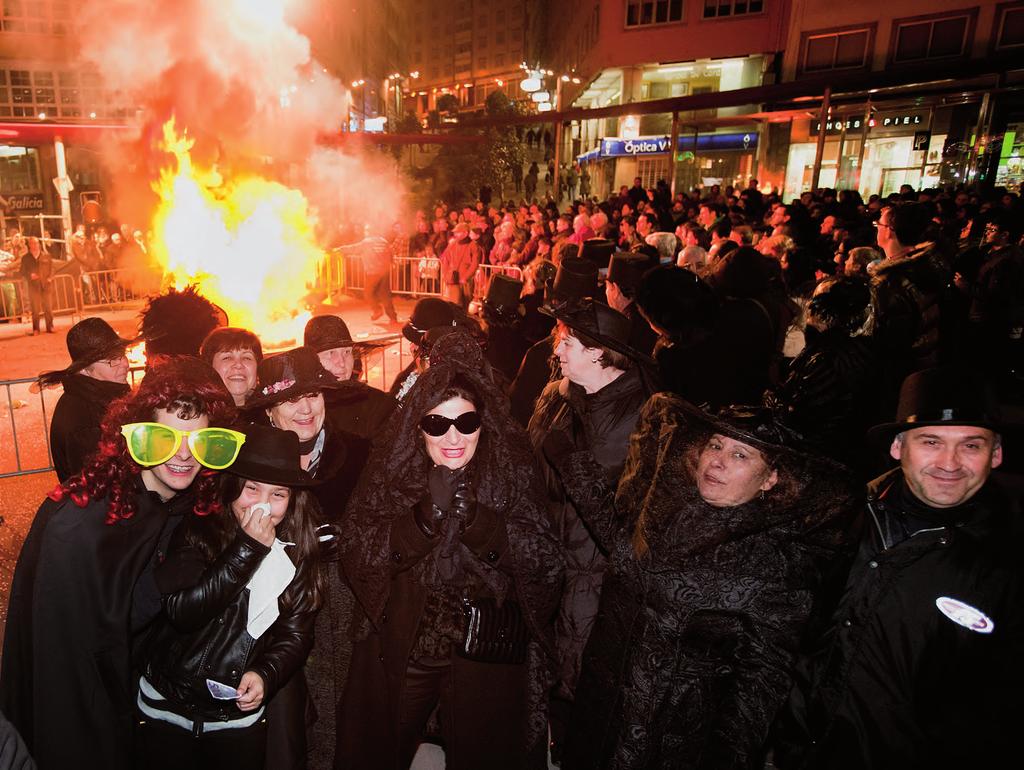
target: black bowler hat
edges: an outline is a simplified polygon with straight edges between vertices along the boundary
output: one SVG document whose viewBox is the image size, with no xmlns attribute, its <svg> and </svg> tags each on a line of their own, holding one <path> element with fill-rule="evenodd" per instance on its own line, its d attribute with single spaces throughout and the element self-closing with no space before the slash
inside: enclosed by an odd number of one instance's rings
<svg viewBox="0 0 1024 770">
<path fill-rule="evenodd" d="M 307 393 L 343 387 L 338 380 L 321 365 L 318 355 L 308 347 L 299 347 L 263 359 L 257 366 L 257 385 L 245 402 L 245 409 L 266 408 L 278 403 L 292 399 Z"/>
<path fill-rule="evenodd" d="M 521 302 L 521 296 L 524 285 L 523 281 L 515 279 L 503 274 L 499 274 L 492 277 L 483 304 L 485 310 L 502 315 L 517 315 Z"/>
<path fill-rule="evenodd" d="M 640 284 L 642 276 L 649 266 L 649 261 L 645 256 L 627 252 L 618 252 L 612 255 L 608 263 L 608 272 L 605 280 L 615 283 L 621 289 L 636 289 Z"/>
<path fill-rule="evenodd" d="M 392 344 L 392 342 L 364 341 L 354 341 L 347 326 L 341 317 L 334 315 L 323 315 L 311 318 L 305 325 L 303 346 L 309 348 L 318 353 L 337 348 L 351 347 L 360 352 Z"/>
<path fill-rule="evenodd" d="M 988 383 L 974 372 L 961 367 L 943 365 L 909 374 L 902 383 L 895 421 L 877 425 L 870 429 L 868 436 L 873 441 L 891 440 L 897 433 L 920 427 L 949 425 L 977 427 L 1000 431 L 995 399 Z"/>
<path fill-rule="evenodd" d="M 550 294 L 550 302 L 564 302 L 568 300 L 579 300 L 593 296 L 597 293 L 598 285 L 598 268 L 596 264 L 587 260 L 574 257 L 564 257 L 558 266 Z"/>
<path fill-rule="evenodd" d="M 653 358 L 633 348 L 629 343 L 633 323 L 628 318 L 604 303 L 591 299 L 583 300 L 566 302 L 552 307 L 542 307 L 541 312 L 551 316 L 560 321 L 574 331 L 582 333 L 600 345 L 620 353 L 634 360 L 646 363 L 653 363 Z"/>
<path fill-rule="evenodd" d="M 419 300 L 414 307 L 411 317 L 402 330 L 402 334 L 411 342 L 418 345 L 427 331 L 438 326 L 457 326 L 456 319 L 455 306 L 451 303 L 435 297 L 426 297 Z"/>
<path fill-rule="evenodd" d="M 68 367 L 62 370 L 46 372 L 39 376 L 39 385 L 51 385 L 60 382 L 65 378 L 97 362 L 122 354 L 127 347 L 135 343 L 137 339 L 122 339 L 104 319 L 97 317 L 89 317 L 74 325 L 68 332 L 66 340 L 67 348 L 72 361 Z"/>
<path fill-rule="evenodd" d="M 317 482 L 301 467 L 298 435 L 293 432 L 263 425 L 251 424 L 237 428 L 247 436 L 235 461 L 227 470 L 231 474 L 249 480 L 291 487 L 309 487 Z"/>
</svg>

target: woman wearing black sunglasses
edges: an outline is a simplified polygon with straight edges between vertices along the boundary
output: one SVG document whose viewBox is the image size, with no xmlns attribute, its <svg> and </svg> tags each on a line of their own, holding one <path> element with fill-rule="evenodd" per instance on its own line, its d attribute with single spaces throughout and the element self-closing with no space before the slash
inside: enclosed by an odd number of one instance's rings
<svg viewBox="0 0 1024 770">
<path fill-rule="evenodd" d="M 395 412 L 350 503 L 347 523 L 351 538 L 343 545 L 342 564 L 365 615 L 358 624 L 350 676 L 340 708 L 338 758 L 344 766 L 364 768 L 408 768 L 437 705 L 448 769 L 546 767 L 546 692 L 551 680 L 552 626 L 564 565 L 562 553 L 550 530 L 535 463 L 524 431 L 512 421 L 503 395 L 487 376 L 480 346 L 467 334 L 457 330 L 440 339 L 431 350 L 431 365 L 410 390 L 401 410 Z"/>
</svg>

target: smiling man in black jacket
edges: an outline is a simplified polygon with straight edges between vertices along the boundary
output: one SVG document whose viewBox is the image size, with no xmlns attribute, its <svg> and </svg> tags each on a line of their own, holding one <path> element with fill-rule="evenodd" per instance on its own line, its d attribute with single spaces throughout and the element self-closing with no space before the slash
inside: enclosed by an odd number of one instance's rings
<svg viewBox="0 0 1024 770">
<path fill-rule="evenodd" d="M 916 372 L 903 382 L 896 422 L 875 427 L 872 436 L 890 443 L 890 453 L 901 465 L 869 484 L 863 536 L 842 596 L 822 639 L 801 667 L 790 700 L 779 721 L 775 760 L 779 768 L 928 768 L 1004 766 L 1014 741 L 1024 676 L 1019 660 L 1024 648 L 1024 610 L 1017 513 L 1001 496 L 989 474 L 1003 462 L 999 429 L 980 385 L 966 372 L 945 367 Z"/>
</svg>

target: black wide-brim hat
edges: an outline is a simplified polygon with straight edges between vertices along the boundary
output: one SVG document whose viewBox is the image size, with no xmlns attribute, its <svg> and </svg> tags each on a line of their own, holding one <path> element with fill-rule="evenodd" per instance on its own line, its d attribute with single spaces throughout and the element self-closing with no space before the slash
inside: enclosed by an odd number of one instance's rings
<svg viewBox="0 0 1024 770">
<path fill-rule="evenodd" d="M 682 410 L 696 425 L 701 426 L 709 433 L 722 434 L 772 456 L 791 455 L 807 456 L 809 450 L 802 436 L 783 422 L 780 411 L 764 405 L 734 405 L 714 407 L 704 404 L 699 406 L 686 402 L 681 402 Z"/>
<path fill-rule="evenodd" d="M 632 323 L 628 318 L 604 303 L 591 299 L 576 301 L 569 301 L 549 307 L 545 306 L 540 308 L 540 312 L 553 317 L 575 331 L 581 332 L 602 346 L 642 363 L 653 364 L 655 359 L 629 345 Z"/>
<path fill-rule="evenodd" d="M 303 346 L 309 348 L 318 353 L 337 348 L 351 347 L 359 352 L 368 351 L 393 344 L 393 340 L 384 341 L 374 340 L 361 340 L 357 341 L 353 339 L 347 325 L 341 317 L 334 315 L 324 315 L 311 318 L 306 324 L 304 331 Z"/>
<path fill-rule="evenodd" d="M 226 471 L 234 475 L 252 481 L 291 487 L 310 487 L 318 482 L 302 468 L 298 436 L 294 432 L 257 424 L 250 424 L 235 427 L 247 436 L 234 463 Z"/>
<path fill-rule="evenodd" d="M 258 364 L 256 386 L 244 404 L 245 410 L 264 408 L 298 397 L 306 393 L 317 392 L 327 389 L 336 389 L 342 387 L 341 383 L 323 367 L 316 352 L 309 348 L 303 346 L 265 358 Z"/>
<path fill-rule="evenodd" d="M 874 444 L 891 441 L 898 433 L 916 428 L 932 426 L 973 426 L 999 432 L 1001 428 L 997 403 L 990 383 L 975 372 L 956 366 L 941 366 L 915 372 L 907 376 L 901 386 L 895 421 L 874 426 L 868 432 L 868 439 Z"/>
<path fill-rule="evenodd" d="M 41 386 L 55 384 L 97 362 L 110 358 L 136 343 L 141 338 L 126 339 L 119 336 L 105 319 L 97 317 L 88 317 L 74 325 L 68 332 L 66 342 L 67 348 L 72 361 L 70 365 L 64 369 L 41 374 L 38 381 Z"/>
</svg>

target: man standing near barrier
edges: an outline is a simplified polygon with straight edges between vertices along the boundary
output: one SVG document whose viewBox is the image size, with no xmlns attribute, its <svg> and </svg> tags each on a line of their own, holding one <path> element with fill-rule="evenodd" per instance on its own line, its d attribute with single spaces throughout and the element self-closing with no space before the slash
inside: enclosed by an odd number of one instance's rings
<svg viewBox="0 0 1024 770">
<path fill-rule="evenodd" d="M 31 308 L 33 335 L 40 334 L 40 316 L 44 315 L 47 333 L 54 333 L 52 306 L 52 261 L 50 255 L 42 251 L 39 239 L 33 236 L 27 239 L 28 252 L 22 257 L 21 274 L 27 285 Z"/>
<path fill-rule="evenodd" d="M 470 283 L 483 259 L 483 252 L 477 241 L 469 240 L 470 226 L 466 223 L 459 223 L 454 229 L 454 238 L 441 255 L 442 278 L 445 283 L 446 299 L 465 308 L 471 296 Z"/>
<path fill-rule="evenodd" d="M 397 314 L 393 304 L 390 286 L 390 278 L 393 252 L 391 246 L 386 239 L 368 230 L 367 236 L 356 246 L 363 261 L 365 276 L 364 298 L 371 306 L 371 320 L 377 320 L 386 313 L 392 324 L 398 324 Z"/>
</svg>

